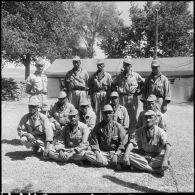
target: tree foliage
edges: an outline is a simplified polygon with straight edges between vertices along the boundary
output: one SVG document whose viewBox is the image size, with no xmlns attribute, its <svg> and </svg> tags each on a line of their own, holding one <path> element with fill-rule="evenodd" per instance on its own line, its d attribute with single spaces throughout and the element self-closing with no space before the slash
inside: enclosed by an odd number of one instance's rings
<svg viewBox="0 0 195 195">
<path fill-rule="evenodd" d="M 77 2 L 77 6 L 75 12 L 75 16 L 74 18 L 75 24 L 78 34 L 84 43 L 87 49 L 88 55 L 91 59 L 94 55 L 94 45 L 96 38 L 101 37 L 105 37 L 109 31 L 115 27 L 120 23 L 122 23 L 122 21 L 119 17 L 119 13 L 116 9 L 115 4 L 112 2 Z"/>
<path fill-rule="evenodd" d="M 72 14 L 74 10 L 74 2 L 64 2 L 52 1 L 48 2 L 40 1 L 3 1 L 2 4 L 2 15 L 1 19 L 2 23 L 2 44 L 1 48 L 3 52 L 2 57 L 10 61 L 19 62 L 25 65 L 26 72 L 25 78 L 29 75 L 30 71 L 30 62 L 36 58 L 34 57 L 42 56 L 46 57 L 51 60 L 59 57 L 64 58 L 71 57 L 73 49 L 79 45 L 79 38 L 75 32 L 73 25 Z"/>
<path fill-rule="evenodd" d="M 131 2 L 130 11 L 129 9 L 131 23 L 133 24 L 129 27 L 121 28 L 119 33 L 117 30 L 107 35 L 109 36 L 101 41 L 101 47 L 109 57 L 122 57 L 126 55 L 130 55 L 134 57 L 151 57 L 154 55 L 155 39 L 155 17 L 157 5 L 153 5 L 152 1 L 147 1 L 143 9 L 141 9 L 135 4 Z M 162 57 L 166 57 L 189 56 L 193 54 L 193 18 L 192 14 L 188 11 L 189 1 L 180 1 L 176 2 L 170 1 L 160 1 L 159 4 L 160 5 L 158 13 L 158 31 L 159 35 L 158 42 L 158 56 Z"/>
</svg>

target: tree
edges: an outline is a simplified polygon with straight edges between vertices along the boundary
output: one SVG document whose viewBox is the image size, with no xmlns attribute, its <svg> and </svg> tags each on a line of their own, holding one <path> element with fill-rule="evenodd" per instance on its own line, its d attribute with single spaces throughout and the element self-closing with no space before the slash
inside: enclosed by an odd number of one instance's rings
<svg viewBox="0 0 195 195">
<path fill-rule="evenodd" d="M 147 1 L 143 9 L 138 8 L 138 6 L 131 2 L 129 11 L 132 24 L 130 27 L 126 27 L 119 29 L 121 31 L 114 34 L 108 34 L 108 37 L 104 40 L 102 40 L 101 47 L 107 54 L 109 56 L 116 56 L 117 52 L 122 57 L 126 55 L 130 55 L 134 57 L 151 57 L 154 55 L 155 39 L 155 11 L 157 7 L 151 1 Z M 158 43 L 158 56 L 162 57 L 191 56 L 193 53 L 193 17 L 188 10 L 188 1 L 180 1 L 176 2 L 166 1 L 160 1 L 159 3 L 160 7 L 158 21 L 158 30 L 159 34 Z M 108 41 L 115 37 L 115 42 Z M 122 47 L 118 47 L 119 44 Z"/>
<path fill-rule="evenodd" d="M 1 17 L 2 25 L 2 43 L 1 48 L 3 52 L 3 58 L 12 61 L 16 62 L 21 63 L 25 66 L 25 79 L 27 78 L 30 72 L 30 64 L 35 58 L 39 56 L 46 57 L 51 60 L 61 57 L 63 58 L 72 57 L 72 50 L 79 45 L 79 38 L 75 32 L 73 25 L 72 17 L 74 9 L 74 2 L 63 2 L 53 1 L 49 2 L 37 1 L 3 1 L 2 4 L 2 13 Z"/>
<path fill-rule="evenodd" d="M 88 55 L 91 59 L 94 55 L 94 45 L 96 38 L 101 38 L 105 36 L 106 36 L 107 32 L 117 25 L 118 25 L 119 22 L 122 23 L 122 21 L 119 17 L 119 13 L 116 9 L 115 4 L 114 4 L 110 2 L 77 2 L 77 8 L 75 12 L 75 25 L 77 29 L 79 35 L 86 47 L 88 54 Z"/>
</svg>

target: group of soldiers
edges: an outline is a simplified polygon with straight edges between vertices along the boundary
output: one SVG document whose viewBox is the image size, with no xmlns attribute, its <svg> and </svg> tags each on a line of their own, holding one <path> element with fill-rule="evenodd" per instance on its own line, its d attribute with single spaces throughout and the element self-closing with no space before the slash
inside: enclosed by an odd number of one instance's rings
<svg viewBox="0 0 195 195">
<path fill-rule="evenodd" d="M 36 61 L 36 69 L 35 73 L 29 76 L 26 83 L 26 91 L 30 96 L 28 106 L 29 112 L 22 117 L 17 129 L 22 144 L 30 148 L 44 160 L 52 159 L 64 163 L 71 162 L 88 163 L 94 166 L 103 166 L 112 167 L 117 170 L 125 168 L 135 171 L 145 171 L 160 174 L 162 177 L 170 162 L 170 150 L 171 146 L 167 136 L 167 123 L 164 114 L 167 110 L 167 104 L 171 101 L 169 81 L 160 71 L 160 65 L 158 60 L 153 60 L 151 64 L 152 71 L 148 78 L 144 79 L 137 73 L 132 71 L 132 62 L 131 58 L 124 58 L 123 63 L 123 68 L 119 74 L 114 78 L 107 72 L 104 69 L 106 65 L 103 60 L 97 60 L 97 71 L 89 78 L 87 71 L 82 68 L 80 58 L 77 56 L 73 58 L 73 68 L 66 74 L 64 79 L 61 83 L 61 89 L 58 95 L 58 100 L 55 104 L 50 106 L 47 97 L 47 77 L 43 74 L 45 63 L 41 58 Z M 140 98 L 143 104 L 143 110 L 137 118 L 138 102 Z"/>
</svg>

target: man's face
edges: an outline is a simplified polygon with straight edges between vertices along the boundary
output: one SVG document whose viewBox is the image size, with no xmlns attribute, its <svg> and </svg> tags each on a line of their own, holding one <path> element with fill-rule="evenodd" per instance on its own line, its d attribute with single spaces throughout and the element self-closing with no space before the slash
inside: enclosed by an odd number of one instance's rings
<svg viewBox="0 0 195 195">
<path fill-rule="evenodd" d="M 112 119 L 113 115 L 113 111 L 104 111 L 103 114 L 103 119 L 107 122 L 108 122 Z"/>
<path fill-rule="evenodd" d="M 153 110 L 154 111 L 156 107 L 156 105 L 155 101 L 147 101 L 147 109 L 149 110 Z"/>
<path fill-rule="evenodd" d="M 97 68 L 100 73 L 104 68 L 104 64 L 103 63 L 101 64 L 97 64 Z"/>
<path fill-rule="evenodd" d="M 155 76 L 156 75 L 160 72 L 160 66 L 155 67 L 155 66 L 150 67 L 152 68 L 152 72 Z"/>
<path fill-rule="evenodd" d="M 78 70 L 80 67 L 81 62 L 79 61 L 73 61 L 73 65 L 76 70 Z"/>
<path fill-rule="evenodd" d="M 119 101 L 119 98 L 116 96 L 112 96 L 111 99 L 111 104 L 114 105 L 118 105 Z"/>
<path fill-rule="evenodd" d="M 132 67 L 133 66 L 127 63 L 123 63 L 123 67 L 125 72 L 129 72 L 131 69 Z"/>
<path fill-rule="evenodd" d="M 36 68 L 39 73 L 42 73 L 44 70 L 44 65 L 36 65 Z"/>
<path fill-rule="evenodd" d="M 74 115 L 70 115 L 69 117 L 70 123 L 72 126 L 76 126 L 78 124 L 79 118 L 78 114 Z"/>
<path fill-rule="evenodd" d="M 146 126 L 149 128 L 153 126 L 154 126 L 156 118 L 156 116 L 152 115 L 147 115 L 145 116 L 146 122 Z"/>
<path fill-rule="evenodd" d="M 88 105 L 81 105 L 80 108 L 80 110 L 82 114 L 86 114 L 88 110 Z"/>
<path fill-rule="evenodd" d="M 58 101 L 60 105 L 64 105 L 66 103 L 66 99 L 68 98 L 58 98 Z"/>
<path fill-rule="evenodd" d="M 38 111 L 39 106 L 30 105 L 28 106 L 29 110 L 29 113 L 32 115 Z"/>
</svg>

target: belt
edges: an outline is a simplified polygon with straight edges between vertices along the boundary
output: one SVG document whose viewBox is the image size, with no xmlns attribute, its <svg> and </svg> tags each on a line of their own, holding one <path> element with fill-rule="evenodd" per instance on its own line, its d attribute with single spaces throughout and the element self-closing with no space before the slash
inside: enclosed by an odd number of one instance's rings
<svg viewBox="0 0 195 195">
<path fill-rule="evenodd" d="M 84 87 L 75 87 L 71 90 L 75 91 L 77 90 L 84 91 L 88 91 L 88 89 Z"/>
<path fill-rule="evenodd" d="M 122 96 L 126 95 L 130 95 L 129 96 L 136 94 L 135 93 L 131 93 L 119 92 L 119 95 L 124 95 Z"/>
</svg>

